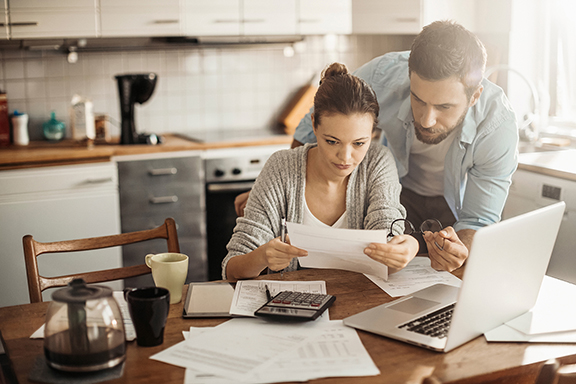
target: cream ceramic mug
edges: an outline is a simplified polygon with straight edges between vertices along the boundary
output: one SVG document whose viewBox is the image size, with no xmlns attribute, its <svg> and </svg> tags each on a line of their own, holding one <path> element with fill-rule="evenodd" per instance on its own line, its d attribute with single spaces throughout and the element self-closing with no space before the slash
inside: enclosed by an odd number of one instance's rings
<svg viewBox="0 0 576 384">
<path fill-rule="evenodd" d="M 161 253 L 159 254 L 148 254 L 145 258 L 146 265 L 151 268 L 154 281 L 156 286 L 168 289 L 170 293 L 170 304 L 181 302 L 183 286 L 187 277 L 189 256 L 179 253 Z"/>
</svg>

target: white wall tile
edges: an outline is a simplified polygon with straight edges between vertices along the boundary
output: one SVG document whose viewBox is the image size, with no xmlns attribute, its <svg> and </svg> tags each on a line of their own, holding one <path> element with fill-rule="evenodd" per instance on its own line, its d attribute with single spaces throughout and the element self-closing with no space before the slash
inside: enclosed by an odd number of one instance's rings
<svg viewBox="0 0 576 384">
<path fill-rule="evenodd" d="M 45 76 L 44 63 L 41 59 L 38 59 L 32 60 L 29 59 L 25 61 L 26 78 L 30 79 L 33 78 L 44 78 Z M 22 62 L 19 63 L 22 64 Z"/>
<path fill-rule="evenodd" d="M 5 87 L 9 103 L 18 100 L 26 100 L 26 84 L 24 80 L 7 80 L 5 83 Z"/>
<path fill-rule="evenodd" d="M 23 64 L 21 60 L 6 60 L 4 64 L 4 75 L 5 79 L 9 80 L 18 79 L 24 79 L 24 68 Z"/>
</svg>

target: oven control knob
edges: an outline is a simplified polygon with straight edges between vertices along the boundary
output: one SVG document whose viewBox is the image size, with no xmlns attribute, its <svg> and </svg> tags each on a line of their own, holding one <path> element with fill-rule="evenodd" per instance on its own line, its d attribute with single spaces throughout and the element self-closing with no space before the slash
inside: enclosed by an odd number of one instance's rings
<svg viewBox="0 0 576 384">
<path fill-rule="evenodd" d="M 216 169 L 214 172 L 214 175 L 217 177 L 221 177 L 226 173 L 220 169 Z"/>
<path fill-rule="evenodd" d="M 242 172 L 242 170 L 238 168 L 234 168 L 232 171 L 232 174 L 237 175 L 241 174 Z"/>
</svg>

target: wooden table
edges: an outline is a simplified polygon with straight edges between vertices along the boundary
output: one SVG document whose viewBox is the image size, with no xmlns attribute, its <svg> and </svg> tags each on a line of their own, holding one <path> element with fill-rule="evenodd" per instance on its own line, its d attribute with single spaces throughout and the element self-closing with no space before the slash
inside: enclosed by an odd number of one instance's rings
<svg viewBox="0 0 576 384">
<path fill-rule="evenodd" d="M 359 331 L 362 342 L 381 372 L 380 376 L 357 378 L 329 378 L 313 380 L 314 383 L 420 383 L 423 378 L 433 374 L 445 383 L 533 383 L 542 364 L 546 359 L 575 353 L 576 345 L 539 345 L 523 343 L 487 343 L 482 336 L 446 354 L 438 353 L 368 333 Z M 182 332 L 192 326 L 216 326 L 227 319 L 182 319 L 182 302 L 171 306 L 163 344 L 156 347 L 138 347 L 135 342 L 129 342 L 127 348 L 127 358 L 123 377 L 110 382 L 115 383 L 183 383 L 185 369 L 148 359 L 150 356 L 183 340 Z M 283 280 L 326 280 L 328 292 L 338 298 L 330 310 L 330 319 L 341 319 L 393 299 L 363 275 L 352 272 L 332 270 L 309 269 L 284 274 Z M 43 324 L 49 302 L 0 308 L 0 328 L 20 383 L 28 383 L 28 373 L 38 355 L 43 354 L 43 341 L 29 339 L 30 335 Z M 559 358 L 562 363 L 576 363 L 576 355 Z M 281 279 L 280 274 L 259 277 L 263 279 Z"/>
</svg>

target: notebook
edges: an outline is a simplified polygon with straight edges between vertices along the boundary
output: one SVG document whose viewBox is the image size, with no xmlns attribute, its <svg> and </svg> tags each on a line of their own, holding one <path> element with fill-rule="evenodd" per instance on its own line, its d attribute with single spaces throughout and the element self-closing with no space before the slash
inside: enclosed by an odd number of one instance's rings
<svg viewBox="0 0 576 384">
<path fill-rule="evenodd" d="M 547 268 L 565 208 L 565 202 L 561 202 L 479 229 L 475 235 L 460 288 L 442 284 L 437 284 L 401 298 L 344 319 L 345 325 L 441 352 L 447 352 L 500 325 L 530 310 L 536 301 L 541 284 Z M 421 317 L 438 313 L 450 322 L 448 331 L 444 334 L 433 325 L 425 329 Z"/>
</svg>

